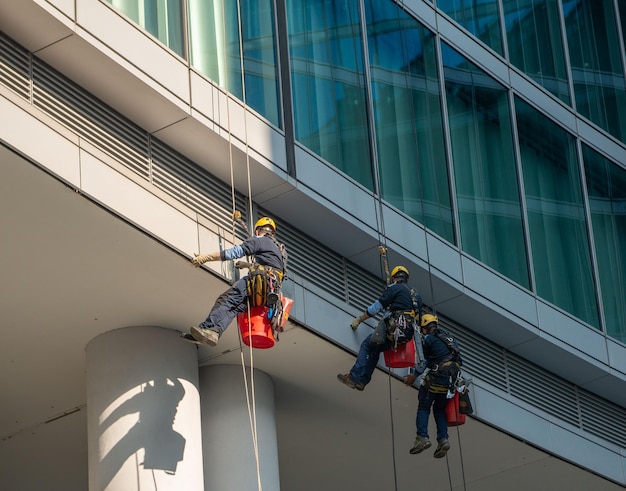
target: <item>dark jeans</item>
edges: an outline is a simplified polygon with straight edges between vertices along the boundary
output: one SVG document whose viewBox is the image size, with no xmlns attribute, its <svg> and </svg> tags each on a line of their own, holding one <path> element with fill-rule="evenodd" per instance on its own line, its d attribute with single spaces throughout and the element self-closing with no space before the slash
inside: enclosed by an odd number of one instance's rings
<svg viewBox="0 0 626 491">
<path fill-rule="evenodd" d="M 436 393 L 429 392 L 425 386 L 421 386 L 418 395 L 418 408 L 416 418 L 417 435 L 428 438 L 428 423 L 431 407 L 432 405 L 433 415 L 437 429 L 437 440 L 448 439 L 447 422 L 445 409 L 448 401 L 446 393 Z"/>
<path fill-rule="evenodd" d="M 372 343 L 371 340 L 372 335 L 370 333 L 362 343 L 354 365 L 353 366 L 350 371 L 350 377 L 354 382 L 366 385 L 370 382 L 373 372 L 378 362 L 380 354 L 393 346 L 392 341 L 386 340 L 380 344 Z"/>
<path fill-rule="evenodd" d="M 226 329 L 237 315 L 247 311 L 247 288 L 246 286 L 247 276 L 241 278 L 217 298 L 212 308 L 205 321 L 199 324 L 199 327 L 203 329 L 210 329 L 217 332 L 221 335 Z"/>
</svg>

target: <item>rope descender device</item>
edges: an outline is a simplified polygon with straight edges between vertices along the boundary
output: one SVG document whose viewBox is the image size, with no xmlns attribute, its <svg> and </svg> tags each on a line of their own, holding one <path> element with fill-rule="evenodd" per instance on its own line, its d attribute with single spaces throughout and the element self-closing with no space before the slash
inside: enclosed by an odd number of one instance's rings
<svg viewBox="0 0 626 491">
<path fill-rule="evenodd" d="M 250 232 L 248 227 L 242 218 L 242 214 L 239 210 L 235 210 L 233 213 L 233 221 L 234 221 L 240 225 L 249 237 L 253 236 Z"/>
<path fill-rule="evenodd" d="M 387 284 L 390 284 L 391 280 L 390 275 L 388 259 L 387 254 L 387 248 L 383 246 L 379 246 L 379 253 L 382 259 L 383 263 L 384 272 L 386 279 Z"/>
</svg>

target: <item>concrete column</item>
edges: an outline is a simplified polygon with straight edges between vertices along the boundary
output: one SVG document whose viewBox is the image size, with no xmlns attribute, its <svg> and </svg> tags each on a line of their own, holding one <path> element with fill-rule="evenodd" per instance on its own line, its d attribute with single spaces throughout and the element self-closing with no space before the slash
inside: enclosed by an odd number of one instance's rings
<svg viewBox="0 0 626 491">
<path fill-rule="evenodd" d="M 90 491 L 172 490 L 203 491 L 203 483 L 200 405 L 198 385 L 197 347 L 181 340 L 176 331 L 155 327 L 129 327 L 111 331 L 96 337 L 86 346 L 89 487 Z"/>
<path fill-rule="evenodd" d="M 246 369 L 248 384 L 249 402 L 247 402 L 243 368 L 237 365 L 216 365 L 200 369 L 200 389 L 202 418 L 205 491 L 261 490 L 266 491 L 280 491 L 280 483 L 274 402 L 273 381 L 268 375 L 255 369 L 252 380 L 249 368 Z M 258 473 L 251 419 L 256 419 L 256 436 L 259 466 Z M 254 393 L 251 389 L 254 382 Z"/>
</svg>

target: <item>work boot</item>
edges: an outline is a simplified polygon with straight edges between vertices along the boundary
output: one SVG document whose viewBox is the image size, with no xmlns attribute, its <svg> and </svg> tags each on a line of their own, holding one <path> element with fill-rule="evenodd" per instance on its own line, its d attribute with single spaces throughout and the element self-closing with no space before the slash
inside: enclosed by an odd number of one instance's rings
<svg viewBox="0 0 626 491">
<path fill-rule="evenodd" d="M 413 446 L 410 450 L 410 454 L 418 454 L 428 448 L 432 446 L 431 442 L 428 438 L 421 436 L 417 436 Z"/>
<path fill-rule="evenodd" d="M 217 346 L 219 338 L 219 334 L 213 330 L 207 329 L 203 329 L 195 326 L 191 327 L 190 331 L 193 338 L 201 344 L 205 344 L 211 346 Z"/>
<path fill-rule="evenodd" d="M 184 340 L 190 343 L 197 344 L 195 345 L 202 344 L 194 338 L 190 333 L 180 333 L 180 337 Z"/>
<path fill-rule="evenodd" d="M 351 378 L 349 374 L 339 374 L 338 373 L 337 378 L 340 382 L 353 389 L 360 390 L 358 391 L 363 391 L 364 389 L 364 385 L 360 383 L 356 382 L 354 382 Z"/>
<path fill-rule="evenodd" d="M 449 441 L 446 439 L 440 439 L 442 440 L 438 440 L 438 445 L 434 453 L 434 458 L 442 458 L 446 456 L 446 454 L 450 447 Z"/>
</svg>

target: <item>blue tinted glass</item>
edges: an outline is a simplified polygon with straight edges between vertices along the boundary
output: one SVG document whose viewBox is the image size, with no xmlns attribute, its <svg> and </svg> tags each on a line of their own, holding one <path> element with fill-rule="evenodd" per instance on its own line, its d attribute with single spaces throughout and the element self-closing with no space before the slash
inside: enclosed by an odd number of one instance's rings
<svg viewBox="0 0 626 491">
<path fill-rule="evenodd" d="M 276 46 L 273 4 L 273 0 L 241 0 L 242 43 L 245 91 L 245 102 L 275 125 L 280 127 L 282 119 L 280 110 L 278 66 L 276 55 Z"/>
<path fill-rule="evenodd" d="M 371 190 L 373 185 L 370 143 L 368 123 L 360 23 L 358 12 L 358 0 L 289 0 L 287 5 L 289 44 L 291 66 L 295 135 L 298 141 Z"/>
<path fill-rule="evenodd" d="M 276 126 L 280 126 L 282 122 L 280 106 L 273 4 L 273 0 L 242 0 L 239 6 L 237 0 L 188 0 L 188 10 L 191 65 L 232 94 L 245 102 Z"/>
</svg>

